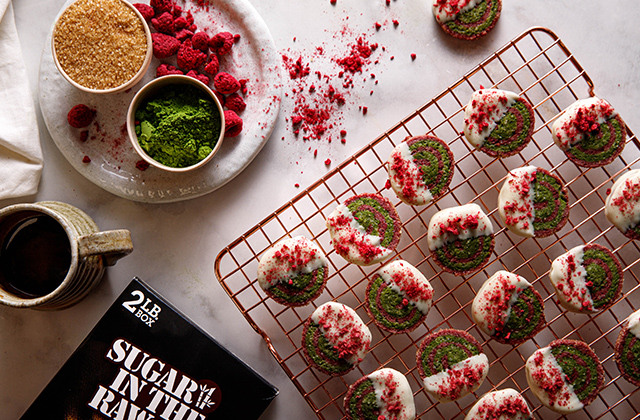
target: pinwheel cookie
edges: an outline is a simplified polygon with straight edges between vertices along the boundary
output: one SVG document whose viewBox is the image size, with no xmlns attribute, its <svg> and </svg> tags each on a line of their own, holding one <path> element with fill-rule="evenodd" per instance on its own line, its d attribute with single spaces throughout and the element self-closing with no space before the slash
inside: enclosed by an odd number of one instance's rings
<svg viewBox="0 0 640 420">
<path fill-rule="evenodd" d="M 597 356 L 587 344 L 581 341 L 564 339 L 552 341 L 549 346 L 537 350 L 530 356 L 525 365 L 526 377 L 531 390 L 543 405 L 559 413 L 566 414 L 577 411 L 588 405 L 595 399 L 603 385 L 604 379 L 604 370 Z"/>
<path fill-rule="evenodd" d="M 427 243 L 435 262 L 448 272 L 459 275 L 470 273 L 482 267 L 488 260 L 494 249 L 493 227 L 489 218 L 476 203 L 441 210 L 433 215 L 429 223 L 427 237 Z"/>
<path fill-rule="evenodd" d="M 618 178 L 613 185 L 605 203 L 605 217 L 626 236 L 631 239 L 640 240 L 640 169 L 635 169 L 625 173 Z"/>
<path fill-rule="evenodd" d="M 445 142 L 438 138 L 431 136 L 419 136 L 408 138 L 396 146 L 392 152 L 387 163 L 390 184 L 399 199 L 410 205 L 425 205 L 437 199 L 446 193 L 454 172 L 455 164 L 453 154 Z"/>
<path fill-rule="evenodd" d="M 302 306 L 313 300 L 322 293 L 328 276 L 328 260 L 318 246 L 303 236 L 298 236 L 280 241 L 267 250 L 261 257 L 258 267 L 258 283 L 267 295 L 283 305 L 292 306 Z"/>
<path fill-rule="evenodd" d="M 621 118 L 608 102 L 599 98 L 593 97 L 586 99 L 578 100 L 562 112 L 552 126 L 552 135 L 555 143 L 566 155 L 572 161 L 578 166 L 587 167 L 598 167 L 606 165 L 615 159 L 624 149 L 627 135 L 625 125 Z"/>
<path fill-rule="evenodd" d="M 568 191 L 559 178 L 544 169 L 533 166 L 526 166 L 510 171 L 500 191 L 498 199 L 498 212 L 503 222 L 509 230 L 520 236 L 527 237 L 547 237 L 560 230 L 566 224 L 569 214 Z"/>
<path fill-rule="evenodd" d="M 320 371 L 329 375 L 336 376 L 342 375 L 350 371 L 361 362 L 369 348 L 371 341 L 371 332 L 354 310 L 346 305 L 335 302 L 327 302 L 316 309 L 304 324 L 302 342 L 304 353 L 310 364 Z"/>
<path fill-rule="evenodd" d="M 507 389 L 499 390 L 487 393 L 482 396 L 471 409 L 464 420 L 529 420 L 533 418 L 529 407 L 522 395 L 512 388 Z"/>
<path fill-rule="evenodd" d="M 433 13 L 437 22 L 445 32 L 454 37 L 465 40 L 472 40 L 482 36 L 489 32 L 495 25 L 500 17 L 502 4 L 501 0 L 433 0 L 432 7 Z"/>
<path fill-rule="evenodd" d="M 480 329 L 500 343 L 515 345 L 522 343 L 537 334 L 545 325 L 544 304 L 540 295 L 525 278 L 507 271 L 498 271 L 485 282 L 478 292 L 472 303 L 472 317 Z"/>
<path fill-rule="evenodd" d="M 406 377 L 396 370 L 389 368 L 383 368 L 361 378 L 350 386 L 344 400 L 344 406 L 348 419 L 355 420 L 378 419 L 401 420 L 414 420 L 416 415 L 414 399 L 410 386 Z"/>
<path fill-rule="evenodd" d="M 620 297 L 623 285 L 624 275 L 620 262 L 610 250 L 598 244 L 589 244 L 575 247 L 558 257 L 552 262 L 549 277 L 555 290 L 558 301 L 564 308 L 571 312 L 592 313 L 601 311 L 611 306 Z"/>
<path fill-rule="evenodd" d="M 394 333 L 407 332 L 414 330 L 424 321 L 432 305 L 434 291 L 430 283 L 419 270 L 404 260 L 396 260 L 382 267 L 371 279 L 366 290 L 366 301 L 365 308 L 378 327 L 386 331 Z"/>
<path fill-rule="evenodd" d="M 513 92 L 503 90 L 483 88 L 474 92 L 465 108 L 464 121 L 464 136 L 473 147 L 482 151 L 492 157 L 504 158 L 516 154 L 530 142 L 535 123 L 535 116 L 531 105 L 523 98 Z"/>
<path fill-rule="evenodd" d="M 418 370 L 423 382 L 423 386 L 429 395 L 441 402 L 447 402 L 456 400 L 476 390 L 483 382 L 489 372 L 489 362 L 480 345 L 474 337 L 462 330 L 450 329 L 443 329 L 429 335 L 422 341 L 416 356 Z"/>
<path fill-rule="evenodd" d="M 348 198 L 344 203 L 337 206 L 327 219 L 326 223 L 332 240 L 332 244 L 337 253 L 350 262 L 362 266 L 375 264 L 389 258 L 399 242 L 402 230 L 401 222 L 395 209 L 389 200 L 377 194 L 367 193 Z"/>
<path fill-rule="evenodd" d="M 640 310 L 633 313 L 626 319 L 616 342 L 614 355 L 618 367 L 623 377 L 633 384 L 640 387 Z"/>
</svg>

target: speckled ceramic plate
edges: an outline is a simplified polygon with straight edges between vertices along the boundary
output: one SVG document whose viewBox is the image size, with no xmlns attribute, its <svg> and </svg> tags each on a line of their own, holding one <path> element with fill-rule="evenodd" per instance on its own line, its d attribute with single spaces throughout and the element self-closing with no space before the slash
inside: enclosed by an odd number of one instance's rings
<svg viewBox="0 0 640 420">
<path fill-rule="evenodd" d="M 153 78 L 160 61 L 154 58 L 144 80 L 125 93 L 106 95 L 88 94 L 72 86 L 59 73 L 53 61 L 50 35 L 45 45 L 40 65 L 39 86 L 39 101 L 45 123 L 56 145 L 72 166 L 93 183 L 118 196 L 135 201 L 155 203 L 180 201 L 204 195 L 224 185 L 241 172 L 256 156 L 269 138 L 275 124 L 280 106 L 281 66 L 270 31 L 260 16 L 250 3 L 244 0 L 211 0 L 207 6 L 198 6 L 194 0 L 176 2 L 192 12 L 199 31 L 204 29 L 210 36 L 223 30 L 240 35 L 240 40 L 234 45 L 231 55 L 221 59 L 221 71 L 227 71 L 239 79 L 247 79 L 248 94 L 244 97 L 248 107 L 240 114 L 244 122 L 243 132 L 238 137 L 225 139 L 219 152 L 207 165 L 190 173 L 168 173 L 153 167 L 142 170 L 135 167 L 140 158 L 130 144 L 126 133 L 125 122 L 128 105 L 138 89 Z M 76 129 L 67 124 L 67 112 L 81 102 L 97 110 L 96 118 L 90 126 L 86 141 L 81 140 L 81 129 Z"/>
</svg>

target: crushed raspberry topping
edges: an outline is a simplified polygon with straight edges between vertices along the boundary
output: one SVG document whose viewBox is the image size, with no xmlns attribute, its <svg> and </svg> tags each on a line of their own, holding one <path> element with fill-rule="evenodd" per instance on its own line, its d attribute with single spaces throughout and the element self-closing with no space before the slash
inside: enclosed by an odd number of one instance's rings
<svg viewBox="0 0 640 420">
<path fill-rule="evenodd" d="M 363 331 L 362 326 L 362 321 L 354 316 L 353 312 L 343 305 L 339 307 L 331 306 L 322 306 L 318 318 L 318 323 L 323 329 L 323 335 L 333 346 L 339 357 L 344 359 L 353 356 L 359 356 L 369 348 L 370 340 L 370 336 Z"/>
<path fill-rule="evenodd" d="M 618 196 L 612 198 L 611 204 L 617 207 L 621 213 L 630 215 L 634 212 L 637 205 L 640 201 L 640 178 L 633 179 L 633 177 L 625 180 L 624 188 L 623 188 Z"/>
<path fill-rule="evenodd" d="M 533 364 L 534 368 L 530 373 L 532 377 L 541 389 L 547 393 L 549 401 L 549 405 L 567 406 L 569 403 L 571 395 L 563 379 L 563 375 L 562 371 L 548 360 L 539 349 L 533 356 Z"/>
<path fill-rule="evenodd" d="M 464 121 L 471 132 L 480 133 L 489 128 L 490 125 L 499 118 L 503 111 L 503 108 L 507 106 L 509 100 L 504 92 L 497 90 L 487 89 L 474 92 L 473 98 L 471 102 L 471 111 Z"/>
<path fill-rule="evenodd" d="M 556 128 L 556 135 L 561 141 L 561 147 L 566 148 L 578 142 L 586 135 L 597 134 L 600 130 L 600 124 L 614 116 L 615 111 L 609 103 L 598 98 L 597 100 L 590 102 L 586 105 L 582 104 L 577 106 L 575 113 L 564 118 L 560 126 Z"/>
</svg>

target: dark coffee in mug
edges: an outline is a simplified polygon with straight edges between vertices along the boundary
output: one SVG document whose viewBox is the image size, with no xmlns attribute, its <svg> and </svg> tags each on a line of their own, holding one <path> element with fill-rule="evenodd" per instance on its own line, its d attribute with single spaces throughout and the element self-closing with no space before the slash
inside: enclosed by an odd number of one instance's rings
<svg viewBox="0 0 640 420">
<path fill-rule="evenodd" d="M 0 225 L 0 287 L 11 294 L 24 298 L 34 298 L 46 295 L 56 289 L 66 277 L 71 264 L 71 253 L 70 242 L 65 230 L 56 219 L 46 214 L 29 211 L 11 215 L 4 219 Z"/>
</svg>

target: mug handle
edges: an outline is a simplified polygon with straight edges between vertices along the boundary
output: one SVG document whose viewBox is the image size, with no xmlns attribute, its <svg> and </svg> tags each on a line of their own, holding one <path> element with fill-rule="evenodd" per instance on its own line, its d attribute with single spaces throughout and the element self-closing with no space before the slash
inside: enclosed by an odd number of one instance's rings
<svg viewBox="0 0 640 420">
<path fill-rule="evenodd" d="M 130 231 L 125 229 L 119 230 L 112 230 L 93 233 L 78 237 L 78 252 L 79 258 L 83 258 L 91 256 L 102 255 L 106 266 L 113 266 L 121 258 L 129 254 L 133 251 L 133 246 Z"/>
</svg>

